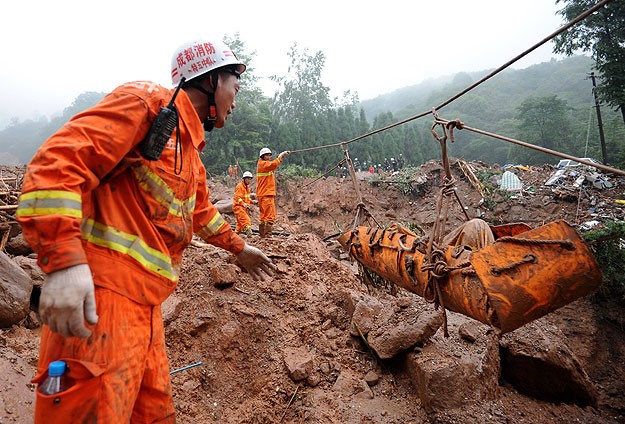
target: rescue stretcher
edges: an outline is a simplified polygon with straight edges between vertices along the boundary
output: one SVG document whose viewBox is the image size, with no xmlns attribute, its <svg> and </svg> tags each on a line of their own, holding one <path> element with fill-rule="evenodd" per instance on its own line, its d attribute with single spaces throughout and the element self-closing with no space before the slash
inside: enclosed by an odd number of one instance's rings
<svg viewBox="0 0 625 424">
<path fill-rule="evenodd" d="M 525 224 L 512 224 L 490 227 L 495 242 L 476 250 L 464 245 L 441 247 L 438 256 L 432 261 L 427 248 L 427 240 L 423 237 L 392 230 L 361 226 L 342 234 L 337 240 L 355 260 L 381 277 L 405 289 L 429 300 L 435 297 L 444 308 L 463 314 L 493 327 L 501 334 L 512 331 L 592 292 L 602 283 L 602 273 L 589 248 L 571 225 L 564 221 L 556 221 L 534 229 Z M 437 282 L 432 286 L 433 274 Z"/>
</svg>

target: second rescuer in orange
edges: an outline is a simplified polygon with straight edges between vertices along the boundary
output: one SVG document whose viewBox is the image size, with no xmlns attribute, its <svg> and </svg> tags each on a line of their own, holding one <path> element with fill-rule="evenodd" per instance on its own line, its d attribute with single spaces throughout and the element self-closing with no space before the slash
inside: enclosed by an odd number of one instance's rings
<svg viewBox="0 0 625 424">
<path fill-rule="evenodd" d="M 251 221 L 248 212 L 249 206 L 257 201 L 251 199 L 250 185 L 253 178 L 252 172 L 246 171 L 243 175 L 242 181 L 235 188 L 234 196 L 232 208 L 236 218 L 236 231 L 238 234 L 245 233 L 251 236 Z"/>
<path fill-rule="evenodd" d="M 259 159 L 257 165 L 257 195 L 260 214 L 259 232 L 261 237 L 265 237 L 272 234 L 272 230 L 276 215 L 275 204 L 275 200 L 276 190 L 275 185 L 274 172 L 281 163 L 283 158 L 291 153 L 288 151 L 284 151 L 278 155 L 277 159 L 271 160 L 272 153 L 270 149 L 265 147 L 260 150 L 259 155 Z"/>
</svg>

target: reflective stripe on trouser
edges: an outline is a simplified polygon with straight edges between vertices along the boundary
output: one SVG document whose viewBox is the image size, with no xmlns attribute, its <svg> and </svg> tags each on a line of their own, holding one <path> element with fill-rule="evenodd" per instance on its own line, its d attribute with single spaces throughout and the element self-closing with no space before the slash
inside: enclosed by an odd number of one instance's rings
<svg viewBox="0 0 625 424">
<path fill-rule="evenodd" d="M 258 198 L 258 204 L 260 215 L 260 222 L 267 222 L 274 223 L 276 215 L 275 202 L 275 196 L 263 196 Z"/>
<path fill-rule="evenodd" d="M 239 233 L 245 230 L 249 226 L 251 225 L 251 221 L 249 216 L 245 207 L 236 205 L 232 208 L 235 215 L 237 224 L 236 225 L 236 232 Z"/>
<path fill-rule="evenodd" d="M 101 374 L 89 374 L 75 381 L 75 386 L 84 384 L 84 391 L 77 387 L 61 393 L 59 402 L 46 402 L 38 393 L 36 404 L 36 423 L 56 423 L 55 418 L 60 411 L 64 423 L 75 422 L 121 423 L 126 422 L 175 422 L 174 409 L 160 305 L 156 306 L 141 305 L 108 289 L 96 287 L 95 296 L 99 320 L 96 326 L 89 326 L 94 333 L 87 339 L 73 337 L 67 338 L 52 332 L 47 325 L 43 326 L 41 338 L 38 374 L 46 370 L 49 362 L 60 359 L 72 360 L 90 370 L 101 369 Z M 73 368 L 70 364 L 70 377 Z"/>
</svg>

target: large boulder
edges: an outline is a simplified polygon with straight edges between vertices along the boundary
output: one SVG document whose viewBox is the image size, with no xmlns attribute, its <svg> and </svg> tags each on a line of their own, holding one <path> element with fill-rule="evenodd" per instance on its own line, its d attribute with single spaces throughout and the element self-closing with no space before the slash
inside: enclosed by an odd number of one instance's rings
<svg viewBox="0 0 625 424">
<path fill-rule="evenodd" d="M 8 253 L 15 256 L 26 256 L 34 252 L 29 245 L 25 240 L 22 233 L 20 233 L 14 237 L 7 243 L 5 248 Z"/>
<path fill-rule="evenodd" d="M 449 338 L 444 337 L 442 330 L 435 334 L 425 346 L 406 355 L 405 362 L 406 367 L 419 396 L 423 408 L 429 414 L 437 412 L 465 408 L 486 401 L 496 399 L 499 394 L 500 363 L 498 347 L 498 338 L 491 328 L 469 318 L 447 311 Z M 467 331 L 467 326 L 472 326 L 471 330 Z M 467 338 L 467 332 L 472 335 Z"/>
<path fill-rule="evenodd" d="M 431 336 L 435 334 L 443 322 L 442 315 L 431 307 L 429 309 L 417 308 L 403 308 L 396 312 L 389 320 L 382 324 L 369 333 L 368 338 L 369 345 L 381 359 L 389 359 L 418 345 L 423 344 L 429 340 Z"/>
<path fill-rule="evenodd" d="M 6 328 L 18 323 L 24 319 L 28 315 L 30 307 L 30 299 L 33 286 L 31 279 L 27 273 L 10 258 L 5 254 L 0 251 L 0 328 Z"/>
<path fill-rule="evenodd" d="M 582 406 L 597 406 L 598 395 L 587 374 L 574 354 L 566 343 L 566 336 L 556 327 L 549 324 L 544 320 L 539 320 L 523 326 L 523 331 L 515 331 L 502 336 L 501 344 L 502 377 L 518 390 L 527 395 L 543 400 L 559 403 L 572 403 Z"/>
</svg>

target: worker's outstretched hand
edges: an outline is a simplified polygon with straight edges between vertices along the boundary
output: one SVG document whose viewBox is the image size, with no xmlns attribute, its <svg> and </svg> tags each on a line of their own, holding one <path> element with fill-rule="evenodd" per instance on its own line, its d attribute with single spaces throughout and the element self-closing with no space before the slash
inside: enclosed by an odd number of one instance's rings
<svg viewBox="0 0 625 424">
<path fill-rule="evenodd" d="M 266 276 L 273 276 L 276 269 L 276 267 L 268 257 L 259 249 L 248 244 L 246 244 L 244 248 L 236 257 L 240 265 L 247 270 L 254 280 L 264 281 Z"/>
<path fill-rule="evenodd" d="M 39 313 L 43 323 L 47 324 L 52 331 L 67 337 L 77 337 L 86 338 L 92 333 L 85 325 L 85 320 L 90 324 L 96 324 L 98 320 L 94 291 L 94 285 L 90 269 L 86 263 L 50 273 L 43 285 L 39 305 Z"/>
<path fill-rule="evenodd" d="M 287 156 L 292 152 L 288 151 L 284 151 L 280 153 L 278 157 L 281 159 L 286 156 Z"/>
</svg>

